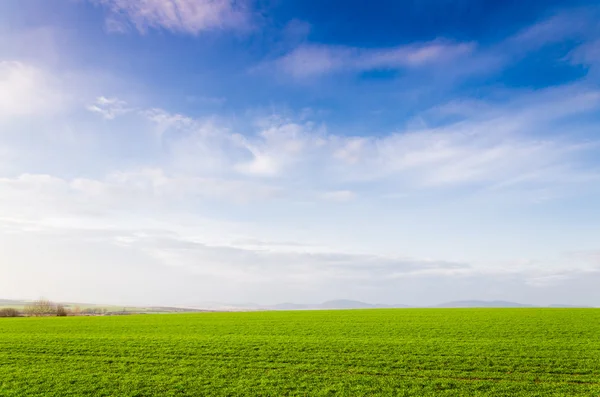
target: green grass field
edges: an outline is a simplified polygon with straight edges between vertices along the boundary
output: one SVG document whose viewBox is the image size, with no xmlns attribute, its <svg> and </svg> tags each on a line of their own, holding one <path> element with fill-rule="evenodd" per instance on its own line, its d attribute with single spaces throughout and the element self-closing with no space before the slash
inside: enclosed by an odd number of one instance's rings
<svg viewBox="0 0 600 397">
<path fill-rule="evenodd" d="M 378 310 L 180 314 L 107 317 L 19 318 L 0 319 L 0 396 L 223 396 L 246 395 L 269 396 L 362 396 L 373 395 L 406 396 L 600 396 L 600 309 L 390 309 Z"/>
</svg>

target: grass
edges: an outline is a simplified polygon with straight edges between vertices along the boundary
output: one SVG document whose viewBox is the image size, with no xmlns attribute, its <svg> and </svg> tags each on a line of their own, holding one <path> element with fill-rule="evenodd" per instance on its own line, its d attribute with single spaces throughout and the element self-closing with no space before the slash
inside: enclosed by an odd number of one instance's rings
<svg viewBox="0 0 600 397">
<path fill-rule="evenodd" d="M 587 309 L 388 309 L 380 310 L 178 314 L 113 317 L 35 318 L 0 319 L 0 396 L 224 396 L 245 395 L 268 396 L 375 396 L 600 396 L 600 310 Z"/>
</svg>

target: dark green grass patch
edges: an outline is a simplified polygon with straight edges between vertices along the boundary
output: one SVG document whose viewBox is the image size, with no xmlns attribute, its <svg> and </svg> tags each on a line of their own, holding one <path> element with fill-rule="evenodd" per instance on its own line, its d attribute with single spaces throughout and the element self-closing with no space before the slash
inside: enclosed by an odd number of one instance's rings
<svg viewBox="0 0 600 397">
<path fill-rule="evenodd" d="M 600 396 L 600 309 L 396 309 L 377 310 L 237 313 L 216 313 L 107 317 L 29 318 L 0 319 L 0 396 L 250 396 L 375 396 Z"/>
</svg>

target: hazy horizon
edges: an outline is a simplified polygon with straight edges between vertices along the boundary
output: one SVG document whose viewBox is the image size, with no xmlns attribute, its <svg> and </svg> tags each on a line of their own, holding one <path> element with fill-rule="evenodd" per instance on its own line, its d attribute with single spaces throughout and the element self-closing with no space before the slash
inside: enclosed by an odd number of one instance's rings
<svg viewBox="0 0 600 397">
<path fill-rule="evenodd" d="M 340 298 L 383 304 L 430 305 L 459 300 L 502 300 L 543 306 L 553 304 L 600 306 L 600 7 L 594 1 L 532 1 L 527 4 L 469 0 L 456 4 L 440 1 L 361 3 L 301 1 L 165 0 L 7 0 L 0 2 L 0 299 L 47 298 L 60 301 L 170 306 L 191 302 L 321 302 Z"/>
<path fill-rule="evenodd" d="M 544 305 L 532 305 L 526 302 L 519 302 L 499 300 L 486 301 L 473 299 L 471 300 L 449 301 L 426 305 L 407 305 L 400 303 L 367 302 L 340 298 L 326 301 L 316 302 L 305 301 L 301 302 L 281 302 L 266 304 L 258 302 L 219 302 L 215 301 L 191 302 L 168 305 L 163 305 L 159 303 L 147 304 L 140 303 L 134 304 L 119 302 L 89 302 L 55 301 L 46 297 L 39 297 L 35 299 L 4 299 L 0 296 L 0 305 L 26 305 L 40 300 L 53 302 L 57 304 L 80 305 L 88 305 L 101 308 L 110 307 L 147 308 L 151 307 L 162 308 L 172 308 L 196 310 L 234 311 L 257 310 L 304 310 L 327 309 L 331 310 L 342 309 L 396 309 L 475 308 L 594 308 L 598 306 L 584 305 L 570 305 L 557 302 Z"/>
</svg>

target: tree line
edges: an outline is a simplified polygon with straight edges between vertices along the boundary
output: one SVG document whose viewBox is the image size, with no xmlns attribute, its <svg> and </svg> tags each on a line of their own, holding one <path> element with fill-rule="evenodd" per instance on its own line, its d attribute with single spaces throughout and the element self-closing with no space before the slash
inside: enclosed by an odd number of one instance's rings
<svg viewBox="0 0 600 397">
<path fill-rule="evenodd" d="M 0 317 L 16 317 L 25 316 L 32 317 L 55 316 L 63 317 L 67 316 L 90 315 L 103 315 L 109 311 L 105 308 L 88 308 L 82 309 L 78 306 L 68 307 L 62 304 L 56 303 L 44 298 L 42 298 L 25 305 L 22 311 L 15 308 L 6 308 L 0 309 Z"/>
</svg>

